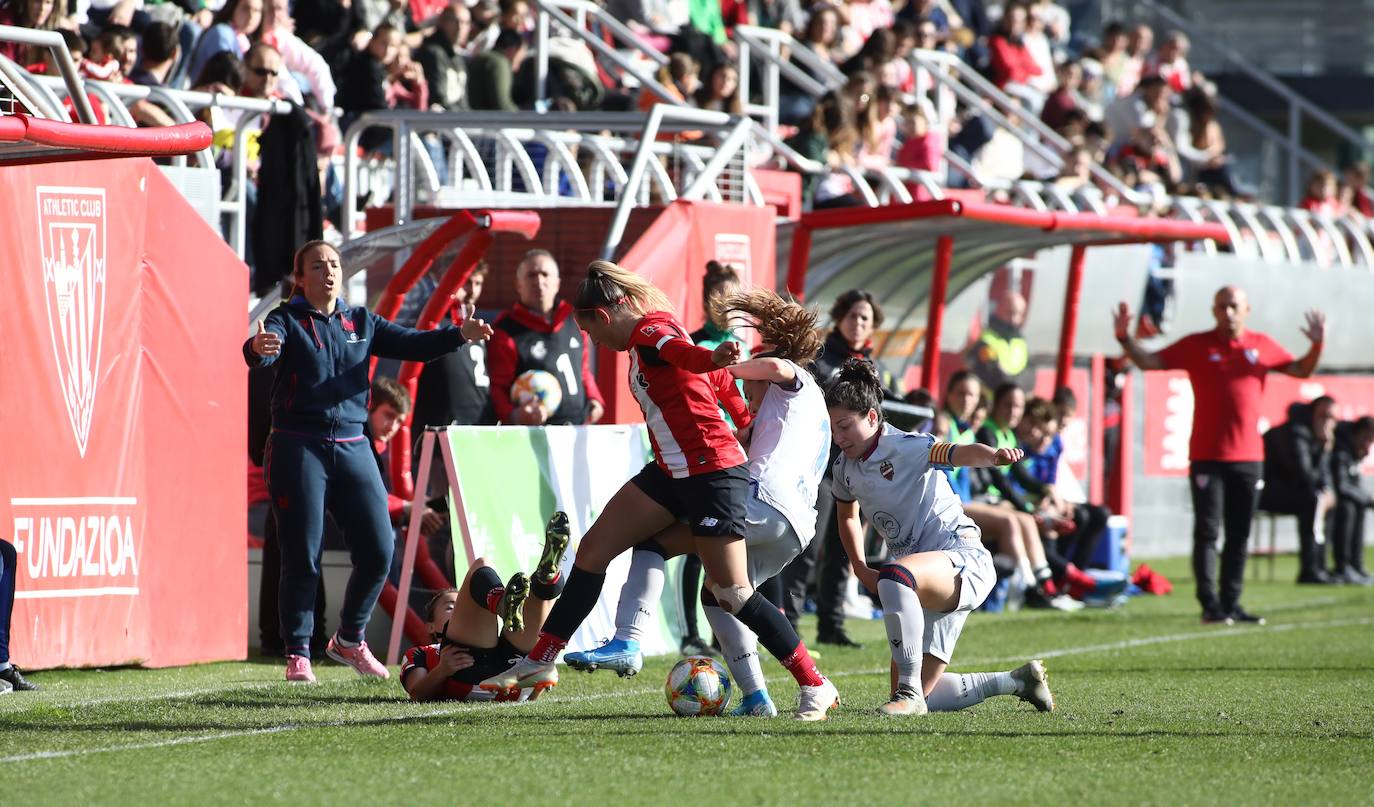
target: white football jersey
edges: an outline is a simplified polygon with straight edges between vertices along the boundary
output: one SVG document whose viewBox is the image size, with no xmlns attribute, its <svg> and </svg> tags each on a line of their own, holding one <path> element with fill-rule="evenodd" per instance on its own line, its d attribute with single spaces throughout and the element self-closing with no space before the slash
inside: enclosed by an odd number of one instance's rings
<svg viewBox="0 0 1374 807">
<path fill-rule="evenodd" d="M 980 541 L 980 533 L 962 509 L 961 501 L 952 489 L 945 473 L 951 466 L 931 461 L 931 449 L 938 443 L 934 436 L 922 433 L 908 434 L 885 423 L 873 451 L 866 457 L 854 460 L 841 453 L 834 464 L 832 489 L 836 500 L 858 501 L 863 513 L 884 538 L 893 559 L 916 553 L 952 548 L 965 540 Z"/>
<path fill-rule="evenodd" d="M 789 361 L 796 376 L 795 386 L 791 389 L 777 384 L 770 384 L 754 420 L 748 460 L 748 469 L 759 499 L 783 513 L 805 548 L 814 536 L 817 517 L 816 500 L 828 459 L 831 435 L 829 416 L 822 391 L 809 372 Z"/>
</svg>

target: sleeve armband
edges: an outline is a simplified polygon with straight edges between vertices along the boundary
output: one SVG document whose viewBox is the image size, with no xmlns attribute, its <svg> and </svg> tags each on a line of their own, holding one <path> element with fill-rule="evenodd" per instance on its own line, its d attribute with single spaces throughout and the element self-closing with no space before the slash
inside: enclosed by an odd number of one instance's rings
<svg viewBox="0 0 1374 807">
<path fill-rule="evenodd" d="M 957 444 L 946 442 L 935 442 L 931 447 L 929 454 L 931 464 L 947 466 L 952 465 L 952 456 Z"/>
</svg>

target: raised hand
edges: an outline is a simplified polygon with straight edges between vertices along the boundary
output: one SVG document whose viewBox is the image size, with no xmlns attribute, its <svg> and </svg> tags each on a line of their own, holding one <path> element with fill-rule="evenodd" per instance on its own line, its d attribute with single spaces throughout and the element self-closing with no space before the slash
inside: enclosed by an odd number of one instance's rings
<svg viewBox="0 0 1374 807">
<path fill-rule="evenodd" d="M 465 339 L 469 341 L 486 341 L 493 333 L 493 328 L 483 320 L 475 317 L 475 304 L 463 304 L 461 310 L 463 321 L 461 331 Z"/>
<path fill-rule="evenodd" d="M 1019 461 L 1024 457 L 1024 450 L 1017 448 L 998 448 L 994 455 L 994 464 L 998 466 L 1008 466 L 1014 464 Z"/>
<path fill-rule="evenodd" d="M 1324 340 L 1326 319 L 1324 314 L 1316 309 L 1312 309 L 1305 313 L 1305 326 L 1300 330 L 1312 343 L 1322 343 Z"/>
<path fill-rule="evenodd" d="M 1128 304 L 1123 301 L 1118 306 L 1114 312 L 1113 320 L 1115 336 L 1118 341 L 1123 341 L 1129 337 L 1132 317 Z"/>
<path fill-rule="evenodd" d="M 256 355 L 263 356 L 276 356 L 280 354 L 282 342 L 280 337 L 275 333 L 266 330 L 264 320 L 260 319 L 258 323 L 258 333 L 253 337 L 251 348 Z"/>
<path fill-rule="evenodd" d="M 732 340 L 728 340 L 719 344 L 712 352 L 712 359 L 716 366 L 721 368 L 729 366 L 735 363 L 739 360 L 741 353 L 741 347 L 739 343 Z"/>
</svg>

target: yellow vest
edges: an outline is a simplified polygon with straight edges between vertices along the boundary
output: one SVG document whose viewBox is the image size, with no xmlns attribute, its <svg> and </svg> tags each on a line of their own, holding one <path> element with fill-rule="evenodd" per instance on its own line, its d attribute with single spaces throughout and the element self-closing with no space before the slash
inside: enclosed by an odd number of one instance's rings
<svg viewBox="0 0 1374 807">
<path fill-rule="evenodd" d="M 984 361 L 995 361 L 997 365 L 1006 376 L 1016 376 L 1025 370 L 1028 364 L 1028 346 L 1025 338 L 1017 337 L 1008 340 L 990 330 L 984 330 L 980 337 L 981 346 L 978 357 Z"/>
</svg>

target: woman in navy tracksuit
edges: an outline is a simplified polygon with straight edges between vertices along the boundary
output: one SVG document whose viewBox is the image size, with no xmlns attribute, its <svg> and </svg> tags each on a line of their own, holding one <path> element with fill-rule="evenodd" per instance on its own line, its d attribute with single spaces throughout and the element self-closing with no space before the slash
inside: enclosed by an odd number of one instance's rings
<svg viewBox="0 0 1374 807">
<path fill-rule="evenodd" d="M 427 362 L 457 349 L 469 339 L 486 339 L 492 331 L 482 320 L 468 318 L 461 326 L 419 331 L 398 326 L 362 307 L 351 308 L 339 299 L 343 286 L 339 252 L 326 242 L 312 241 L 296 252 L 293 271 L 295 294 L 258 324 L 258 333 L 243 345 L 244 356 L 251 368 L 278 363 L 272 394 L 272 430 L 265 453 L 264 473 L 279 531 L 281 556 L 280 615 L 288 655 L 287 680 L 314 682 L 309 653 L 326 507 L 342 527 L 353 565 L 341 608 L 340 627 L 328 644 L 327 654 L 362 674 L 386 678 L 389 674 L 363 643 L 364 630 L 390 567 L 394 539 L 381 475 L 363 431 L 368 415 L 370 355 Z"/>
</svg>

